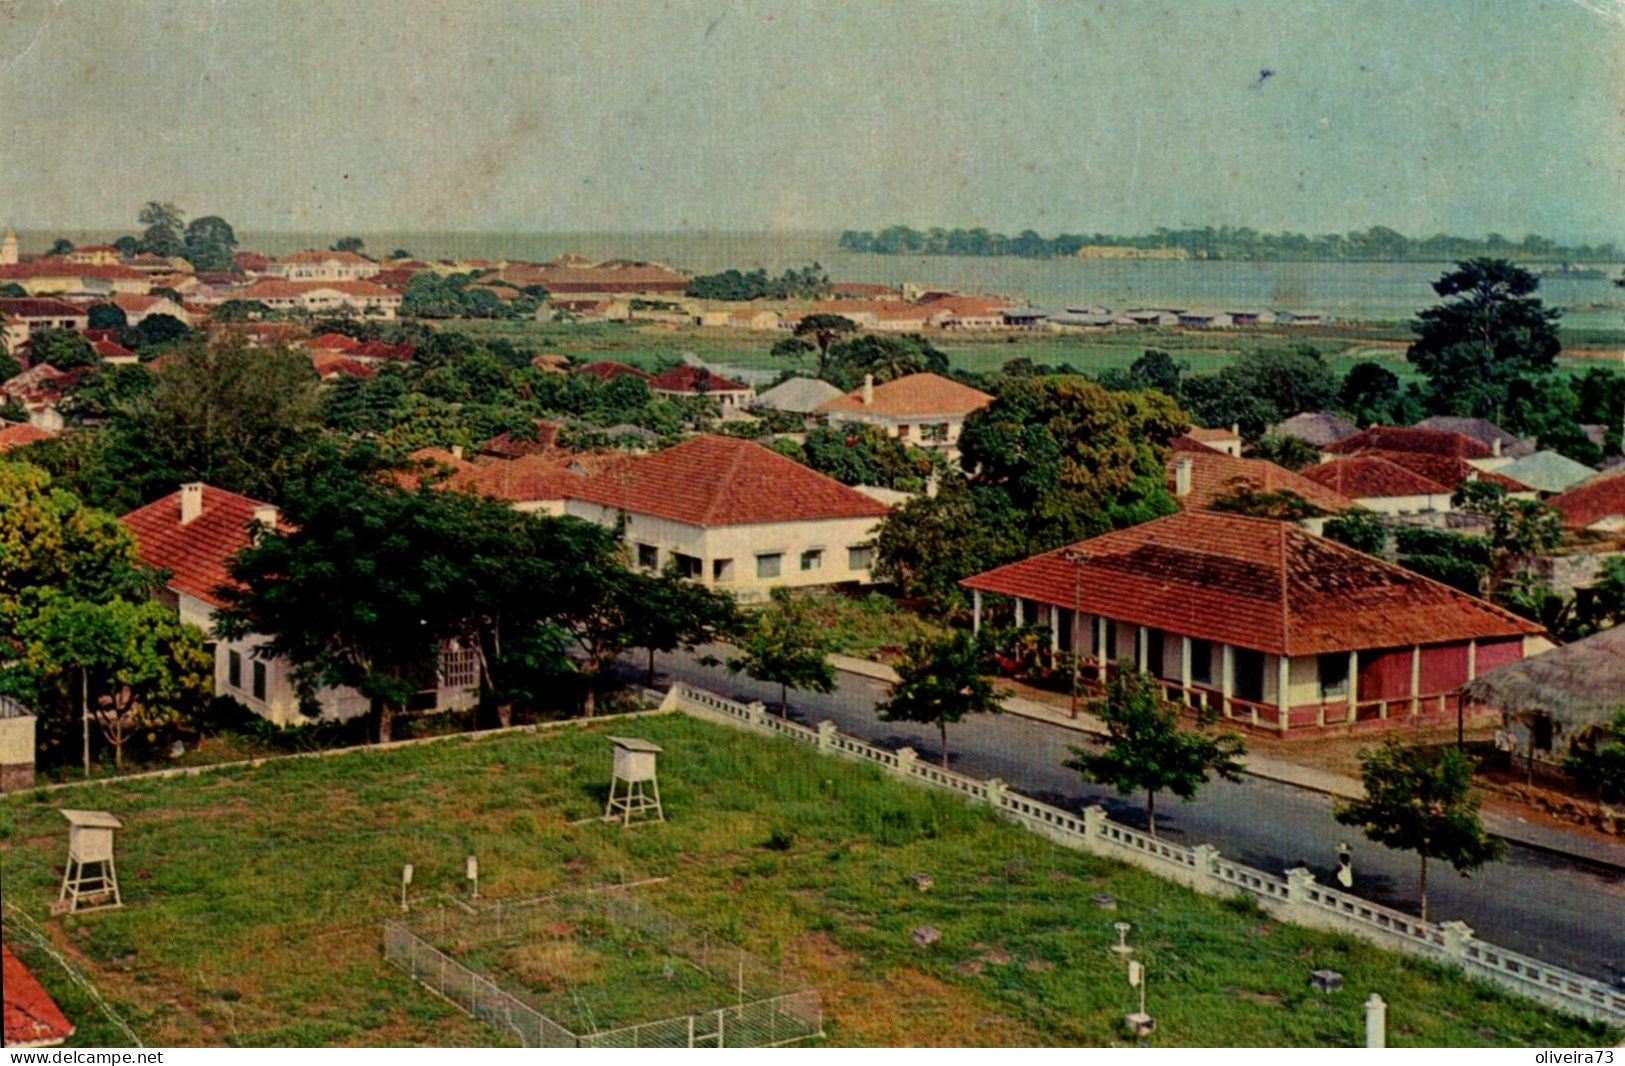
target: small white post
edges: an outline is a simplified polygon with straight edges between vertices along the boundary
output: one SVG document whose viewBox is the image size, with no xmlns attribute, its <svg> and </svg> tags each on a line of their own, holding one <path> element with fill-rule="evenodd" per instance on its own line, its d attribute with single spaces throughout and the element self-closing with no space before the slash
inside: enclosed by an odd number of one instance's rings
<svg viewBox="0 0 1625 1066">
<path fill-rule="evenodd" d="M 466 861 L 466 877 L 471 883 L 472 894 L 471 898 L 476 901 L 479 897 L 478 882 L 479 874 L 477 857 L 473 855 L 468 855 Z"/>
<path fill-rule="evenodd" d="M 836 723 L 829 720 L 821 720 L 818 725 L 818 746 L 821 751 L 828 751 L 834 748 L 834 738 L 837 731 Z"/>
<path fill-rule="evenodd" d="M 1369 1049 L 1381 1049 L 1386 1047 L 1385 1036 L 1385 1020 L 1386 1004 L 1380 995 L 1373 992 L 1365 1002 L 1365 1046 Z"/>
<path fill-rule="evenodd" d="M 407 896 L 408 886 L 412 883 L 414 871 L 413 865 L 409 863 L 403 866 L 401 878 L 401 912 L 406 914 L 409 910 Z"/>
</svg>

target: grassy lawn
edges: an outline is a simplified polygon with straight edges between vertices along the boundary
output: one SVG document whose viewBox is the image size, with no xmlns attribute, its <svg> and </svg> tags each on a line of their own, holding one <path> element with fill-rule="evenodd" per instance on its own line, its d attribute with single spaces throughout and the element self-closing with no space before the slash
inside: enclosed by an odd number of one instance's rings
<svg viewBox="0 0 1625 1066">
<path fill-rule="evenodd" d="M 981 373 L 994 372 L 1011 358 L 1024 357 L 1038 364 L 1061 365 L 1092 375 L 1113 367 L 1127 367 L 1148 348 L 1168 350 L 1194 373 L 1213 372 L 1248 350 L 1309 344 L 1318 348 L 1339 376 L 1359 361 L 1376 360 L 1407 382 L 1419 377 L 1403 357 L 1410 333 L 1400 326 L 1352 326 L 1266 328 L 1242 331 L 1129 328 L 1097 333 L 1058 334 L 1046 333 L 932 335 L 931 339 L 958 369 Z M 649 369 L 691 351 L 705 360 L 756 369 L 814 369 L 814 359 L 786 360 L 769 355 L 770 347 L 783 335 L 722 328 L 676 328 L 664 325 L 617 323 L 554 324 L 531 321 L 460 321 L 452 327 L 476 336 L 505 338 L 514 342 L 590 360 L 614 359 Z M 1592 345 L 1625 343 L 1625 334 L 1593 330 L 1575 338 Z M 1575 357 L 1560 359 L 1560 368 L 1581 372 L 1596 360 Z"/>
<path fill-rule="evenodd" d="M 802 602 L 833 642 L 833 651 L 853 656 L 893 661 L 909 642 L 918 638 L 940 637 L 946 632 L 945 628 L 903 607 L 890 597 L 877 592 L 857 597 L 827 593 L 805 596 Z"/>
<path fill-rule="evenodd" d="M 1193 1045 L 1358 1045 L 1363 998 L 1377 990 L 1388 1000 L 1392 1045 L 1583 1045 L 1602 1038 L 1601 1030 L 1352 939 L 1276 924 L 1250 904 L 1202 897 L 1141 872 L 1055 846 L 966 803 L 780 742 L 674 716 L 553 733 L 472 740 L 24 797 L 0 804 L 0 865 L 7 903 L 35 916 L 149 1044 L 488 1044 L 500 1037 L 384 965 L 379 923 L 397 912 L 400 865 L 416 864 L 415 898 L 465 891 L 463 856 L 479 856 L 484 898 L 529 896 L 557 887 L 666 876 L 669 881 L 635 890 L 708 934 L 732 941 L 822 993 L 830 1041 L 840 1044 L 1101 1044 L 1121 1040 L 1119 1016 L 1132 1005 L 1110 922 L 1127 919 L 1149 969 L 1158 1043 Z M 118 847 L 126 907 L 117 911 L 48 920 L 65 849 L 60 807 L 110 808 L 127 822 Z M 607 784 L 610 732 L 634 732 L 660 744 L 668 824 L 627 831 L 595 822 Z M 39 976 L 81 1023 L 80 1041 L 113 1040 L 53 966 L 40 964 Z M 1325 997 L 1308 989 L 1308 971 L 1324 966 L 1345 972 L 1345 990 Z M 942 931 L 934 947 L 916 947 L 911 931 L 927 924 Z M 1115 914 L 1096 910 L 1089 897 L 1105 891 L 1119 900 Z M 935 887 L 922 894 L 906 881 L 916 870 L 933 874 Z M 582 981 L 582 1000 L 610 994 Z"/>
</svg>

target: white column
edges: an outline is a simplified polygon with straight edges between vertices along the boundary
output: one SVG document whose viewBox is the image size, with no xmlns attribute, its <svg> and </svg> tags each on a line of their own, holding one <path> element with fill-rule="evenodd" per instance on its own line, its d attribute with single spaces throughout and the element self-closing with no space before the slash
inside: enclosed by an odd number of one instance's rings
<svg viewBox="0 0 1625 1066">
<path fill-rule="evenodd" d="M 1051 651 L 1060 651 L 1060 608 L 1054 605 L 1048 605 L 1051 633 Z"/>
<path fill-rule="evenodd" d="M 1149 642 L 1148 637 L 1148 628 L 1139 624 L 1136 628 L 1136 653 L 1137 665 L 1140 671 L 1146 673 L 1154 673 L 1148 661 Z"/>
<path fill-rule="evenodd" d="M 1107 619 L 1103 616 L 1096 616 L 1096 626 L 1098 657 L 1101 670 L 1101 680 L 1105 679 L 1105 668 L 1112 662 L 1114 649 L 1106 647 L 1107 631 Z"/>
<path fill-rule="evenodd" d="M 979 590 L 973 590 L 973 633 L 980 633 L 982 610 L 982 592 Z"/>
<path fill-rule="evenodd" d="M 1358 688 L 1358 654 L 1357 650 L 1351 650 L 1348 655 L 1347 703 L 1348 711 L 1348 721 L 1351 723 L 1355 721 L 1357 714 Z"/>
<path fill-rule="evenodd" d="M 1192 639 L 1188 636 L 1181 636 L 1181 671 L 1180 678 L 1182 687 L 1186 692 L 1186 698 L 1189 699 L 1189 692 L 1192 682 Z"/>
<path fill-rule="evenodd" d="M 1476 639 L 1468 641 L 1467 679 L 1470 681 L 1476 679 L 1477 673 L 1476 652 L 1477 648 Z"/>
<path fill-rule="evenodd" d="M 1290 657 L 1283 654 L 1278 656 L 1277 680 L 1278 730 L 1285 733 L 1289 728 L 1290 700 Z"/>
<path fill-rule="evenodd" d="M 1231 701 L 1233 690 L 1233 647 L 1224 643 L 1221 647 L 1221 689 L 1223 714 L 1228 717 L 1231 713 Z"/>
<path fill-rule="evenodd" d="M 1018 627 L 1025 624 L 1025 608 L 1023 600 L 1018 596 L 1014 599 L 1014 619 L 1015 623 Z"/>
</svg>

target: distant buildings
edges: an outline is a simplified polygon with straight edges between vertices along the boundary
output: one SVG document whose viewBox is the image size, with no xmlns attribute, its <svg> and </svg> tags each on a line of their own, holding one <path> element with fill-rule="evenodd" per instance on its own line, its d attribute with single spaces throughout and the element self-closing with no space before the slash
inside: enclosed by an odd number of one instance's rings
<svg viewBox="0 0 1625 1066">
<path fill-rule="evenodd" d="M 51 328 L 82 331 L 88 328 L 88 307 L 52 298 L 0 298 L 0 320 L 3 324 L 4 352 L 15 355 L 33 334 Z"/>
<path fill-rule="evenodd" d="M 365 280 L 376 275 L 383 269 L 380 264 L 355 252 L 341 251 L 299 251 L 266 264 L 263 270 L 265 275 L 291 281 L 321 281 L 325 282 Z"/>
</svg>

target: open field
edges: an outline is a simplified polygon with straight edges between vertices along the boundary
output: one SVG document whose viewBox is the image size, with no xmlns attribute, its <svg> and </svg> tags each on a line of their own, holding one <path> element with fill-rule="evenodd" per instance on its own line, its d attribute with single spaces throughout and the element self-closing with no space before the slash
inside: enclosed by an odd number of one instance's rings
<svg viewBox="0 0 1625 1066">
<path fill-rule="evenodd" d="M 821 992 L 830 1040 L 841 1044 L 1101 1044 L 1120 1039 L 1119 1017 L 1131 1004 L 1120 961 L 1106 952 L 1113 920 L 1128 920 L 1149 970 L 1159 1044 L 1353 1045 L 1361 1038 L 1360 1002 L 1373 990 L 1388 999 L 1391 1044 L 1591 1044 L 1603 1033 L 1440 969 L 1340 937 L 1280 925 L 1249 905 L 1199 896 L 1151 876 L 1050 844 L 952 796 L 931 794 L 793 746 L 674 716 L 640 720 L 634 731 L 660 744 L 668 824 L 625 831 L 586 819 L 600 812 L 610 763 L 605 731 L 628 731 L 627 724 L 474 740 L 22 797 L 0 804 L 0 865 L 8 904 L 36 917 L 150 1044 L 488 1044 L 498 1037 L 383 963 L 380 922 L 397 912 L 400 865 L 416 864 L 415 898 L 463 892 L 462 857 L 480 857 L 482 898 L 527 897 L 558 887 L 667 876 L 649 898 L 697 928 L 732 942 Z M 56 807 L 109 808 L 127 821 L 119 846 L 124 910 L 46 920 L 59 877 L 66 833 Z M 1307 972 L 1323 966 L 1345 973 L 1345 991 L 1324 997 L 1308 990 Z M 917 948 L 910 933 L 923 924 L 942 930 L 933 948 Z M 59 972 L 42 964 L 40 978 L 73 1005 Z M 905 880 L 914 871 L 930 872 L 936 886 L 922 894 Z M 1119 900 L 1115 914 L 1096 910 L 1089 897 L 1104 891 Z M 87 1017 L 82 1040 L 109 1039 L 107 1028 Z"/>
<path fill-rule="evenodd" d="M 1406 382 L 1418 377 L 1403 355 L 1410 335 L 1403 326 L 1351 326 L 1261 328 L 1248 330 L 1197 330 L 1130 328 L 1094 333 L 933 334 L 930 338 L 959 369 L 980 373 L 994 372 L 1008 360 L 1023 356 L 1037 364 L 1062 365 L 1092 375 L 1113 367 L 1127 367 L 1148 348 L 1166 349 L 1196 373 L 1213 372 L 1248 350 L 1309 344 L 1318 348 L 1338 375 L 1362 360 L 1378 360 Z M 722 328 L 683 328 L 660 324 L 618 323 L 553 324 L 524 320 L 469 320 L 451 326 L 475 336 L 500 337 L 541 350 L 554 351 L 589 360 L 613 359 L 648 368 L 678 360 L 685 351 L 710 361 L 748 368 L 812 370 L 813 359 L 785 360 L 768 354 L 782 334 Z M 1584 353 L 1560 358 L 1559 367 L 1576 373 L 1596 364 L 1598 356 L 1625 347 L 1625 331 L 1587 330 L 1564 340 Z"/>
</svg>

